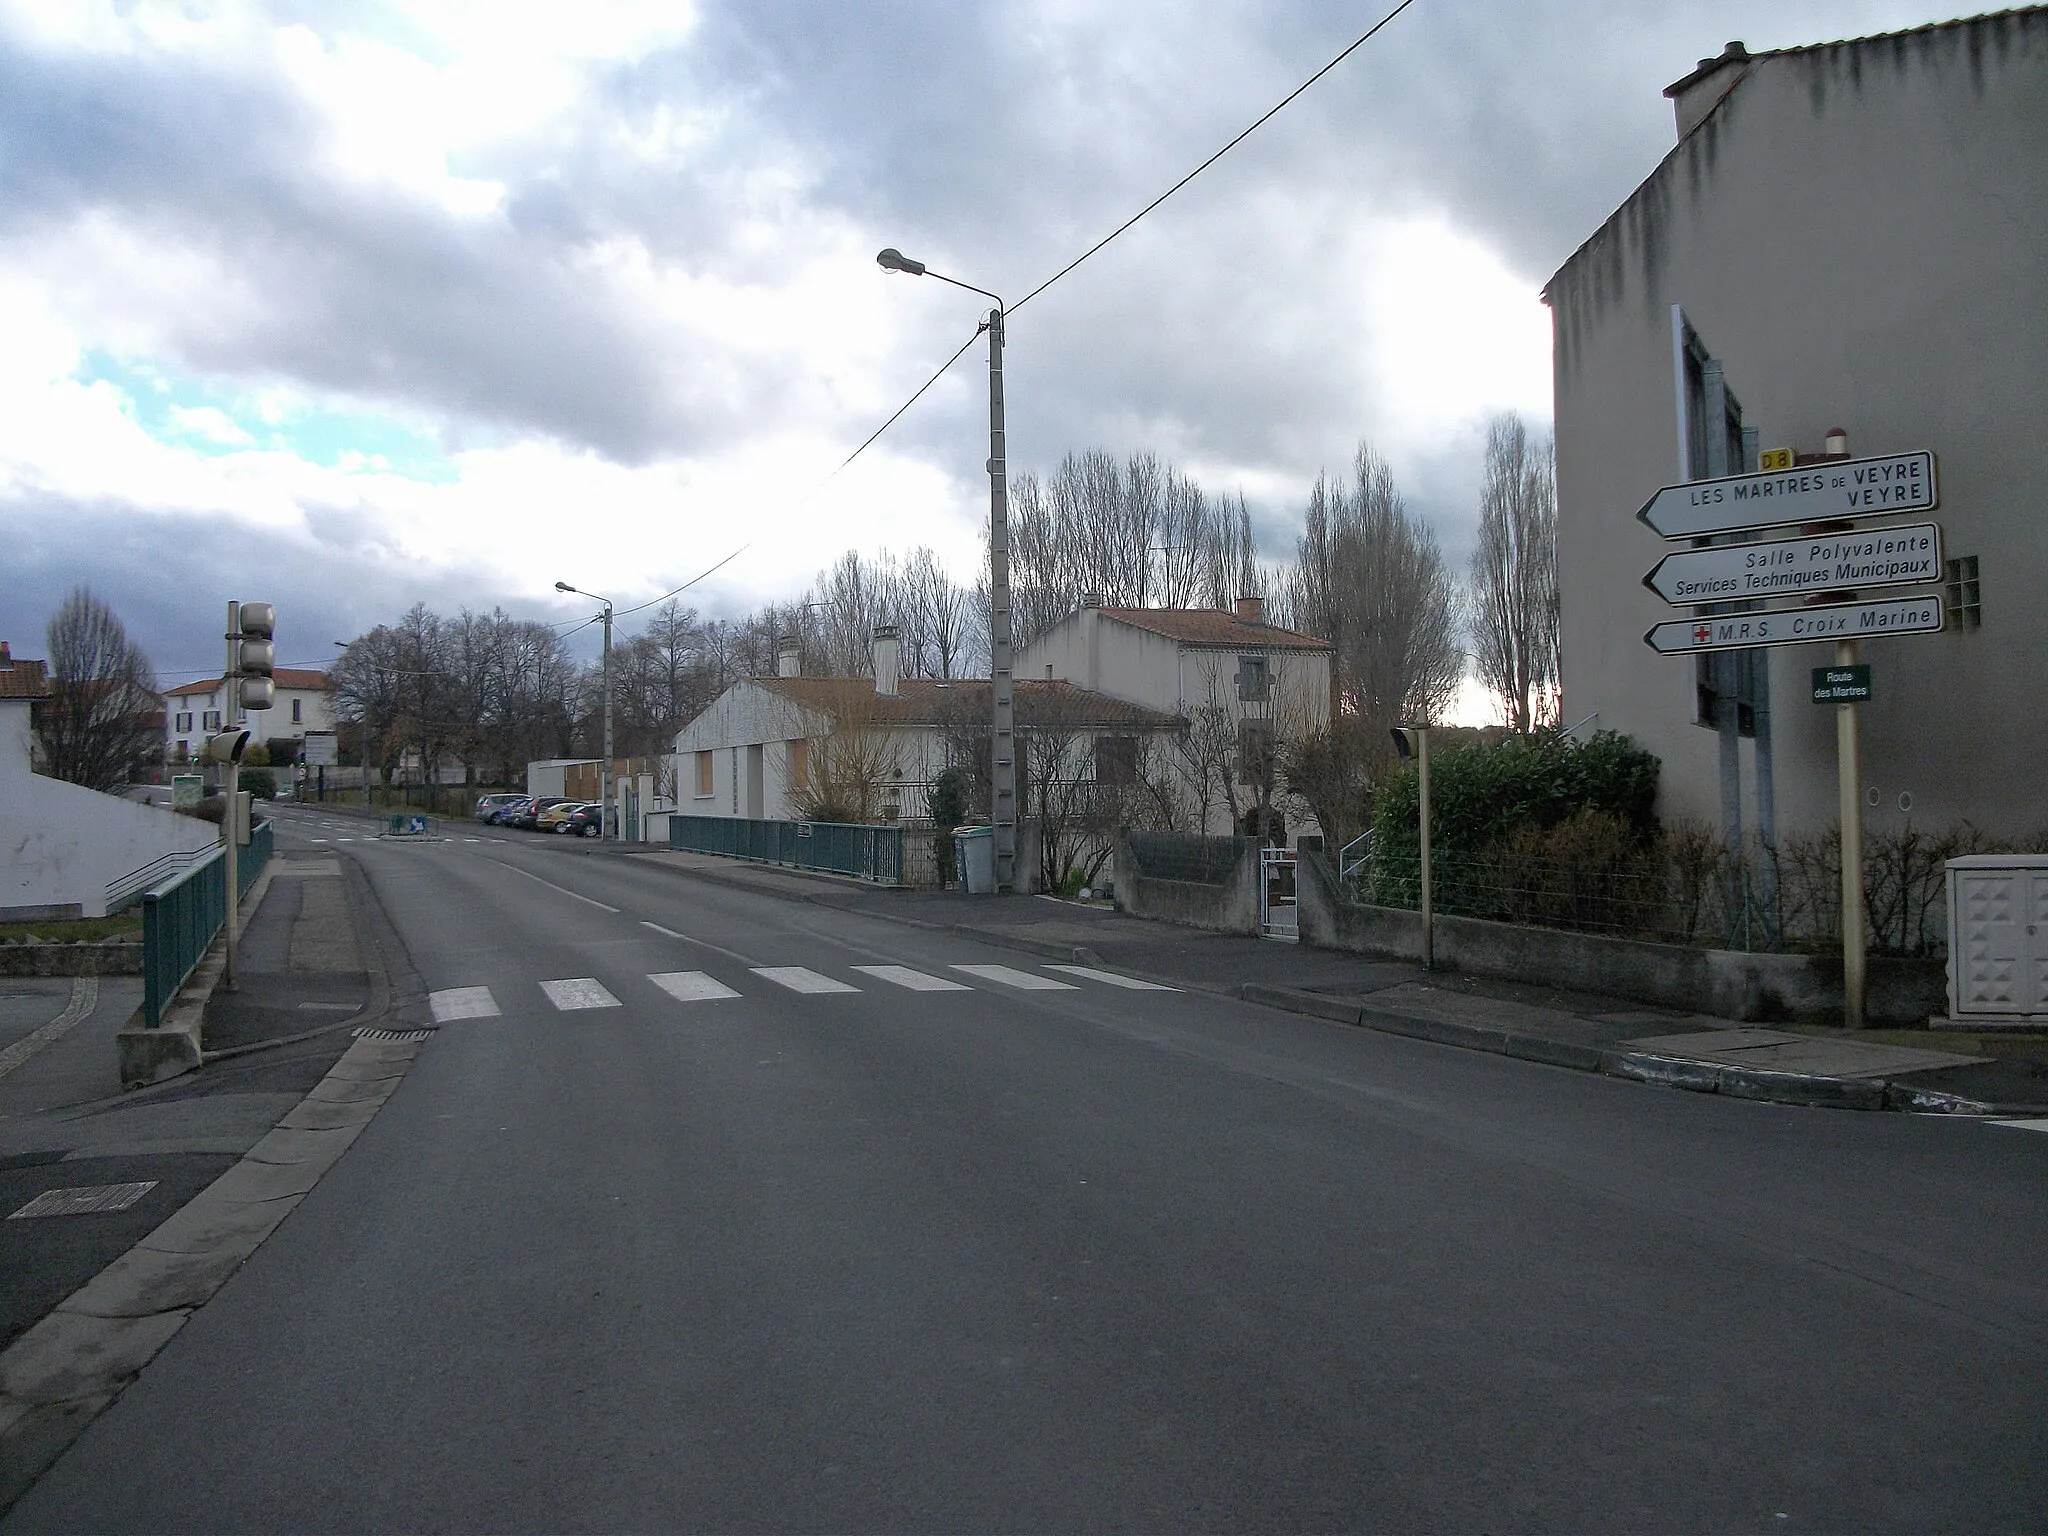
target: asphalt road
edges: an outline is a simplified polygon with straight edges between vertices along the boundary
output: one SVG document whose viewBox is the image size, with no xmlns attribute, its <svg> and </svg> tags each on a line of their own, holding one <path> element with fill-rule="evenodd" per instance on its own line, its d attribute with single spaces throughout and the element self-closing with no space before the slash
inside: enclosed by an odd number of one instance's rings
<svg viewBox="0 0 2048 1536">
<path fill-rule="evenodd" d="M 765 1530 L 2037 1531 L 2048 1527 L 2048 1135 L 1932 1118 L 1783 1108 L 1650 1088 L 1323 1023 L 1197 992 L 1133 990 L 948 934 L 772 899 L 529 834 L 410 844 L 352 841 L 295 811 L 297 831 L 362 862 L 419 975 L 449 1017 L 379 1117 L 318 1189 L 3 1522 L 0 1531 Z"/>
</svg>

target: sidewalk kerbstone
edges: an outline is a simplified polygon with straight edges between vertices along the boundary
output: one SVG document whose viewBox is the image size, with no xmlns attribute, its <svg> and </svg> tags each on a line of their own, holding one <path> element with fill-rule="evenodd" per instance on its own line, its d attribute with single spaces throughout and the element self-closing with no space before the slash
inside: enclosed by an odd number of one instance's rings
<svg viewBox="0 0 2048 1536">
<path fill-rule="evenodd" d="M 304 1196 L 325 1172 L 332 1159 L 322 1162 L 272 1163 L 251 1161 L 246 1158 L 221 1176 L 205 1193 L 225 1205 L 235 1203 L 263 1204 L 288 1197 Z"/>
<path fill-rule="evenodd" d="M 293 1209 L 302 1196 L 264 1201 L 231 1200 L 214 1195 L 216 1186 L 211 1186 L 140 1241 L 139 1247 L 171 1253 L 207 1254 L 231 1251 L 246 1253 L 258 1246 Z"/>
<path fill-rule="evenodd" d="M 315 1131 L 335 1130 L 363 1126 L 374 1117 L 381 1105 L 381 1101 L 363 1100 L 345 1103 L 333 1103 L 305 1100 L 278 1121 L 279 1128 Z"/>
<path fill-rule="evenodd" d="M 57 1404 L 110 1392 L 139 1372 L 182 1326 L 190 1312 L 182 1309 L 139 1317 L 95 1317 L 59 1308 L 26 1331 L 0 1357 L 0 1393 L 35 1404 Z"/>
<path fill-rule="evenodd" d="M 175 1310 L 188 1310 L 200 1306 L 246 1261 L 248 1250 L 237 1247 L 207 1253 L 173 1252 L 137 1246 L 110 1265 L 60 1305 L 59 1310 L 101 1318 L 144 1317 Z"/>
<path fill-rule="evenodd" d="M 307 1095 L 310 1101 L 328 1104 L 371 1103 L 380 1104 L 393 1092 L 400 1078 L 394 1077 L 381 1077 L 369 1080 L 355 1080 L 333 1077 L 330 1073 Z"/>
<path fill-rule="evenodd" d="M 245 1157 L 258 1162 L 275 1165 L 316 1164 L 330 1166 L 353 1142 L 368 1122 L 364 1121 L 355 1125 L 317 1130 L 293 1127 L 280 1127 L 272 1130 L 245 1153 Z"/>
</svg>

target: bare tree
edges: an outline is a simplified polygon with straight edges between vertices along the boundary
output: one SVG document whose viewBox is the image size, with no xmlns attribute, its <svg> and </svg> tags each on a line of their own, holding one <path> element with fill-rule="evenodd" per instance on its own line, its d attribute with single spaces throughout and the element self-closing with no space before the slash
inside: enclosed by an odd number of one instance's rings
<svg viewBox="0 0 2048 1536">
<path fill-rule="evenodd" d="M 1548 439 L 1532 444 L 1519 417 L 1503 413 L 1489 423 L 1478 541 L 1471 560 L 1471 622 L 1480 679 L 1503 700 L 1509 728 L 1522 732 L 1554 719 L 1558 700 L 1559 626 L 1554 448 Z"/>
<path fill-rule="evenodd" d="M 35 724 L 51 776 L 103 792 L 128 781 L 161 745 L 160 701 L 152 669 L 140 647 L 130 640 L 114 612 L 82 586 L 73 590 L 47 625 L 50 696 L 34 705 Z"/>
<path fill-rule="evenodd" d="M 1462 674 L 1454 588 L 1431 530 L 1407 513 L 1388 466 L 1368 444 L 1361 443 L 1354 460 L 1352 483 L 1335 485 L 1321 478 L 1312 492 L 1292 585 L 1297 624 L 1333 642 L 1334 715 L 1350 710 L 1375 730 L 1407 718 L 1435 720 L 1450 703 Z"/>
</svg>

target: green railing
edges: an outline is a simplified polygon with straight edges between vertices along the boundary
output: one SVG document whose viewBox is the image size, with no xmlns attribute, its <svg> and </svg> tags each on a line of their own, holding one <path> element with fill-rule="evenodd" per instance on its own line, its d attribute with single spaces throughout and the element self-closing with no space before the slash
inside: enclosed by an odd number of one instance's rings
<svg viewBox="0 0 2048 1536">
<path fill-rule="evenodd" d="M 169 1004 L 223 931 L 226 914 L 226 849 L 218 848 L 205 860 L 143 894 L 145 1021 L 149 1028 L 158 1027 Z M 238 851 L 238 900 L 245 895 L 273 853 L 274 835 L 270 821 L 255 825 L 250 844 Z"/>
<path fill-rule="evenodd" d="M 668 821 L 671 849 L 714 854 L 805 869 L 844 874 L 887 885 L 901 885 L 903 872 L 903 830 L 900 826 L 835 824 L 670 814 Z"/>
</svg>

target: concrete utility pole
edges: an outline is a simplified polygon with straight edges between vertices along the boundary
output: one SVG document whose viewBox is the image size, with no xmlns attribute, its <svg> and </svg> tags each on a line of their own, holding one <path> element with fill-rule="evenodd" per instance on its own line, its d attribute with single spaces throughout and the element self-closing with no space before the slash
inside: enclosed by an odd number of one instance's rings
<svg viewBox="0 0 2048 1536">
<path fill-rule="evenodd" d="M 239 753 L 235 753 L 225 765 L 224 812 L 221 825 L 225 854 L 226 889 L 224 987 L 232 991 L 236 986 L 239 939 L 238 930 L 238 873 L 239 855 L 237 829 L 239 806 Z M 239 729 L 241 712 L 239 690 L 241 629 L 240 602 L 230 600 L 226 605 L 225 662 L 222 686 L 223 699 L 222 734 L 230 735 Z"/>
<path fill-rule="evenodd" d="M 602 759 L 600 767 L 600 787 L 601 803 L 600 832 L 601 840 L 613 840 L 612 780 L 613 742 L 612 690 L 611 686 L 613 605 L 610 599 L 558 580 L 554 587 L 561 592 L 590 596 L 603 603 L 603 653 L 601 665 L 602 687 Z"/>
<path fill-rule="evenodd" d="M 1004 343 L 1004 303 L 999 295 L 936 272 L 890 247 L 877 255 L 878 264 L 890 272 L 931 277 L 991 299 L 995 305 L 983 323 L 989 337 L 990 454 L 986 465 L 991 481 L 990 546 L 991 704 L 991 805 L 996 891 L 1014 890 L 1018 821 L 1013 686 L 1013 636 L 1009 557 L 1007 481 L 1002 358 Z"/>
</svg>

